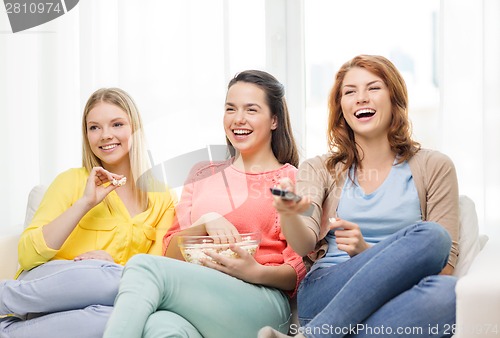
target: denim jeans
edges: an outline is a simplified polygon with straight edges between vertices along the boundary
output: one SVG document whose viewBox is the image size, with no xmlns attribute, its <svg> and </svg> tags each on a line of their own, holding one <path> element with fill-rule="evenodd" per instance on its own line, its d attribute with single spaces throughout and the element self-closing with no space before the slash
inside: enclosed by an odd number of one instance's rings
<svg viewBox="0 0 500 338">
<path fill-rule="evenodd" d="M 114 300 L 118 291 L 119 280 L 124 267 L 111 262 L 98 260 L 69 261 L 63 260 L 55 260 L 46 263 L 32 270 L 23 272 L 17 280 L 0 281 L 0 315 L 15 314 L 15 316 L 0 321 L 0 338 L 9 338 L 26 337 L 49 338 L 98 338 L 102 337 L 106 323 L 111 313 Z"/>
<path fill-rule="evenodd" d="M 303 279 L 298 292 L 298 313 L 301 326 L 299 330 L 307 337 L 446 337 L 455 321 L 455 290 L 456 278 L 451 276 L 437 275 L 446 265 L 451 246 L 451 239 L 446 230 L 436 223 L 422 222 L 405 228 L 363 252 L 340 264 L 329 267 L 313 270 Z"/>
<path fill-rule="evenodd" d="M 288 332 L 290 317 L 290 308 L 287 296 L 280 290 L 246 282 L 210 268 L 169 258 L 140 254 L 133 257 L 125 266 L 113 312 L 105 330 L 104 338 L 135 338 L 139 337 L 150 338 L 178 337 L 195 338 L 209 337 L 228 338 L 255 338 L 260 328 L 268 325 L 284 333 Z"/>
</svg>

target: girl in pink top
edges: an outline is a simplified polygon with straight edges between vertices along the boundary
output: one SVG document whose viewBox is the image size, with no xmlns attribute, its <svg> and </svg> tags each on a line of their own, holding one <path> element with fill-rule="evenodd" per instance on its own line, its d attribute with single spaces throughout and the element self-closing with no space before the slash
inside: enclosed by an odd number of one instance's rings
<svg viewBox="0 0 500 338">
<path fill-rule="evenodd" d="M 294 181 L 298 163 L 298 153 L 293 137 L 282 85 L 270 74 L 254 70 L 240 73 L 230 81 L 225 104 L 224 127 L 232 158 L 222 163 L 202 163 L 193 168 L 184 188 L 178 207 L 176 221 L 164 239 L 164 254 L 170 258 L 137 255 L 127 265 L 124 271 L 114 311 L 108 324 L 104 337 L 232 337 L 255 337 L 262 326 L 269 325 L 281 332 L 288 332 L 290 317 L 289 297 L 295 294 L 297 286 L 306 273 L 301 258 L 288 245 L 281 231 L 279 215 L 273 205 L 273 199 L 269 189 L 286 177 Z M 238 240 L 239 234 L 258 231 L 261 235 L 260 247 L 254 256 L 232 244 L 231 249 L 239 256 L 235 259 L 212 253 L 207 253 L 215 262 L 203 260 L 204 266 L 184 262 L 177 244 L 177 237 L 181 235 L 222 235 L 229 243 Z"/>
</svg>

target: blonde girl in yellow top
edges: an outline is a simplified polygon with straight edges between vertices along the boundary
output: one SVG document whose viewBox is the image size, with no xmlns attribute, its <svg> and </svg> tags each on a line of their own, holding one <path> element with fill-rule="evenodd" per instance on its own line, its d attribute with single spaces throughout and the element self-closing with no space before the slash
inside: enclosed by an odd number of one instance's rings
<svg viewBox="0 0 500 338">
<path fill-rule="evenodd" d="M 141 118 L 132 98 L 120 88 L 98 89 L 89 99 L 85 107 L 82 121 L 83 141 L 83 167 L 70 169 L 60 174 L 49 187 L 31 223 L 21 236 L 19 244 L 19 261 L 21 268 L 17 280 L 0 281 L 0 320 L 0 337 L 101 338 L 116 295 L 123 265 L 136 253 L 161 254 L 162 238 L 172 223 L 174 202 L 167 189 L 148 177 L 147 173 L 150 168 L 146 152 Z"/>
</svg>

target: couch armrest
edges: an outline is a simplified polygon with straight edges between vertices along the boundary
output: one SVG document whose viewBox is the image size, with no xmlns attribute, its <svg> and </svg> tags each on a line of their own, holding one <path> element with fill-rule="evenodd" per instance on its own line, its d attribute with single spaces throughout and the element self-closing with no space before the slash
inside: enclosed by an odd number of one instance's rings
<svg viewBox="0 0 500 338">
<path fill-rule="evenodd" d="M 18 243 L 22 230 L 22 226 L 17 226 L 19 227 L 15 227 L 0 229 L 0 280 L 5 279 L 13 279 L 19 267 L 18 262 L 18 258 L 17 251 Z"/>
<path fill-rule="evenodd" d="M 456 288 L 457 302 L 456 334 L 454 338 L 485 337 L 498 337 L 500 334 L 500 265 L 498 261 L 500 257 L 500 238 L 490 239 L 474 260 L 467 274 L 458 280 Z"/>
</svg>

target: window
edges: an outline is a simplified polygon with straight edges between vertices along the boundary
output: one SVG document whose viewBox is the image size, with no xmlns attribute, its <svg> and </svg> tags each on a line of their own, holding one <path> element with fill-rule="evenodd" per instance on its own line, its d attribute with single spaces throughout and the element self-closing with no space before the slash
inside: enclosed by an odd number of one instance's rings
<svg viewBox="0 0 500 338">
<path fill-rule="evenodd" d="M 359 0 L 348 1 L 306 0 L 305 5 L 305 46 L 306 80 L 306 152 L 309 157 L 327 152 L 327 140 L 326 129 L 328 112 L 327 107 L 328 94 L 333 84 L 335 73 L 344 62 L 359 54 L 376 54 L 385 56 L 392 61 L 401 72 L 407 84 L 410 98 L 410 117 L 413 123 L 415 138 L 425 146 L 436 148 L 439 141 L 437 131 L 439 124 L 439 93 L 436 64 L 437 48 L 437 21 L 439 17 L 439 1 Z"/>
<path fill-rule="evenodd" d="M 335 73 L 343 62 L 360 53 L 381 54 L 391 59 L 402 72 L 408 86 L 415 139 L 424 146 L 441 150 L 452 158 L 457 168 L 461 193 L 470 195 L 476 203 L 479 218 L 487 224 L 498 224 L 500 216 L 496 209 L 496 197 L 500 184 L 498 177 L 500 135 L 497 131 L 499 118 L 496 95 L 500 90 L 500 39 L 499 34 L 500 2 L 495 0 L 376 0 L 171 0 L 86 0 L 62 17 L 25 32 L 10 35 L 7 14 L 0 10 L 0 49 L 7 53 L 0 53 L 0 106 L 6 127 L 1 137 L 0 150 L 10 165 L 1 166 L 0 176 L 6 178 L 0 208 L 6 224 L 18 224 L 23 221 L 26 198 L 31 187 L 38 183 L 49 184 L 58 172 L 80 165 L 80 120 L 84 104 L 90 94 L 99 87 L 119 86 L 128 91 L 137 102 L 143 116 L 152 157 L 156 165 L 181 154 L 215 144 L 223 144 L 222 114 L 227 82 L 236 72 L 251 68 L 267 70 L 284 84 L 294 132 L 299 145 L 302 160 L 326 152 L 327 99 Z"/>
</svg>

